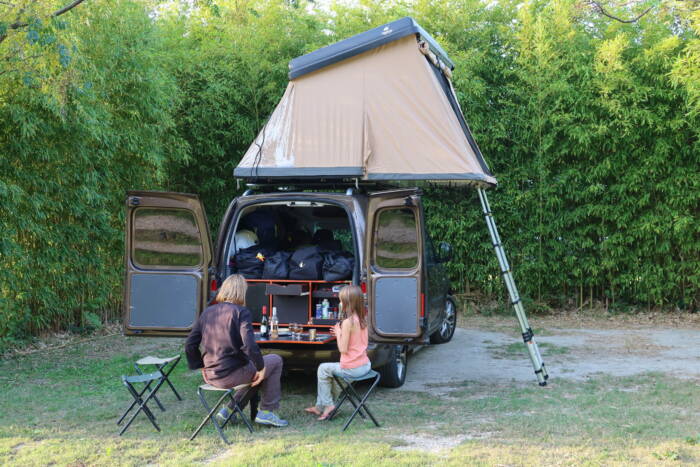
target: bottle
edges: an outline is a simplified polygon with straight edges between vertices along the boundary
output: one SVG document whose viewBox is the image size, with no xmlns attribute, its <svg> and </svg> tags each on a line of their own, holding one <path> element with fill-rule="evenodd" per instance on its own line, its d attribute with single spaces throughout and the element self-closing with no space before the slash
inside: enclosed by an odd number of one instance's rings
<svg viewBox="0 0 700 467">
<path fill-rule="evenodd" d="M 278 339 L 279 335 L 279 324 L 277 316 L 277 312 L 276 307 L 272 307 L 272 315 L 270 325 L 270 339 Z"/>
<path fill-rule="evenodd" d="M 323 317 L 322 305 L 321 303 L 317 303 L 316 306 L 315 318 L 318 319 L 322 319 Z"/>
<path fill-rule="evenodd" d="M 329 301 L 326 299 L 325 298 L 322 302 L 322 313 L 323 319 L 328 319 L 329 315 Z"/>
<path fill-rule="evenodd" d="M 267 313 L 267 307 L 263 305 L 262 310 L 262 314 L 260 330 L 261 338 L 264 339 L 268 339 L 269 337 L 269 331 Z"/>
</svg>

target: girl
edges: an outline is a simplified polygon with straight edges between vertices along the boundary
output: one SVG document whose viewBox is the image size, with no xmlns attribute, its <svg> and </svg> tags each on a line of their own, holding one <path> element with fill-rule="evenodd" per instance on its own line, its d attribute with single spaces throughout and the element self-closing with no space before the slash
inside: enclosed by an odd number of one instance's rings
<svg viewBox="0 0 700 467">
<path fill-rule="evenodd" d="M 336 336 L 338 348 L 340 352 L 340 362 L 322 363 L 317 370 L 318 384 L 316 405 L 306 408 L 305 411 L 318 416 L 318 420 L 326 420 L 335 408 L 334 403 L 340 393 L 340 389 L 332 377 L 333 373 L 340 376 L 357 377 L 364 375 L 371 369 L 371 364 L 367 355 L 368 337 L 366 318 L 366 312 L 362 290 L 357 286 L 347 286 L 340 290 L 339 297 L 346 318 L 331 329 L 331 333 Z"/>
</svg>

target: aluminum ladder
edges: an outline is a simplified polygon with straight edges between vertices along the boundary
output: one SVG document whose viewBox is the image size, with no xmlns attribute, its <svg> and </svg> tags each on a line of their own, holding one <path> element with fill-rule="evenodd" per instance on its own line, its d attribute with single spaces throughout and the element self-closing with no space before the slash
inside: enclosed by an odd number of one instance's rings
<svg viewBox="0 0 700 467">
<path fill-rule="evenodd" d="M 488 200 L 486 193 L 482 188 L 477 188 L 484 216 L 491 238 L 500 267 L 502 276 L 507 288 L 513 307 L 521 328 L 523 340 L 526 345 L 538 382 L 540 386 L 547 386 L 548 375 L 538 347 L 534 338 L 534 334 L 530 326 L 526 315 L 506 256 Z"/>
</svg>

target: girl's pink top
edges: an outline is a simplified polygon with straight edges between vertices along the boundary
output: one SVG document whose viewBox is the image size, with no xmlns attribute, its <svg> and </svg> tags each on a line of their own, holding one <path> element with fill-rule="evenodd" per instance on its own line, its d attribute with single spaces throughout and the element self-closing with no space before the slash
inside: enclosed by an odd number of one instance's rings
<svg viewBox="0 0 700 467">
<path fill-rule="evenodd" d="M 340 368 L 351 369 L 359 367 L 369 362 L 369 359 L 366 352 L 368 345 L 368 331 L 367 327 L 361 328 L 359 320 L 357 316 L 353 314 L 352 318 L 356 329 L 350 334 L 349 339 L 347 352 L 341 353 L 340 364 Z"/>
</svg>

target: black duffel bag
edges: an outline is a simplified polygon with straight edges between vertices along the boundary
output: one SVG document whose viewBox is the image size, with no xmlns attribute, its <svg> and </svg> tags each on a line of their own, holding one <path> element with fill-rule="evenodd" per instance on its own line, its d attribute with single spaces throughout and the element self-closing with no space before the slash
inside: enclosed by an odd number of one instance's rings
<svg viewBox="0 0 700 467">
<path fill-rule="evenodd" d="M 262 247 L 259 245 L 252 245 L 254 246 L 239 250 L 234 256 L 234 260 L 236 272 L 248 279 L 257 279 L 261 278 L 265 261 L 271 252 L 269 248 Z"/>
<path fill-rule="evenodd" d="M 323 257 L 316 246 L 308 246 L 299 249 L 293 253 L 289 261 L 289 279 L 296 280 L 321 280 L 323 263 Z"/>
<path fill-rule="evenodd" d="M 266 258 L 263 269 L 262 276 L 265 279 L 287 279 L 289 276 L 289 260 L 292 255 L 291 253 L 283 251 L 279 251 Z"/>
<path fill-rule="evenodd" d="M 326 281 L 337 281 L 351 279 L 352 277 L 354 266 L 354 255 L 348 252 L 329 251 L 324 253 L 324 261 L 322 270 L 323 280 Z"/>
</svg>

